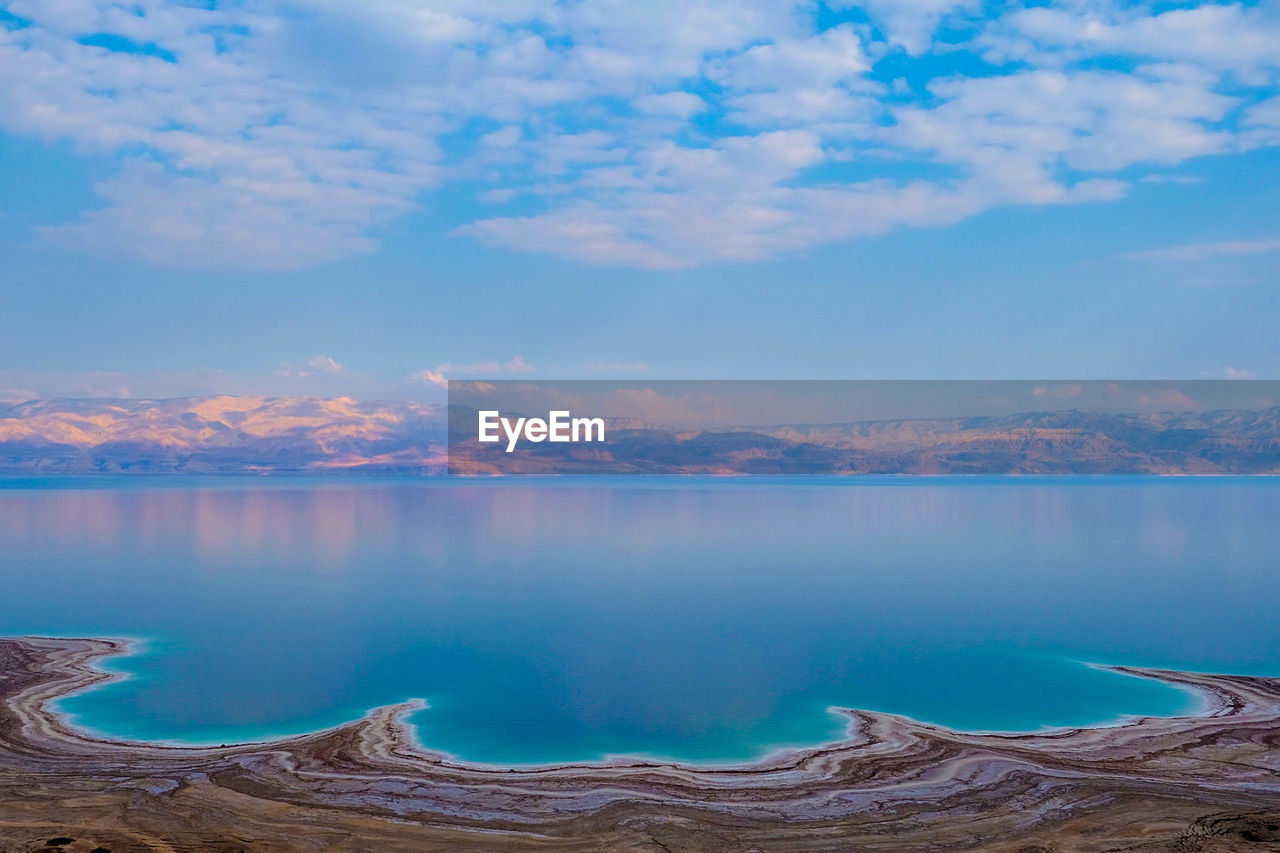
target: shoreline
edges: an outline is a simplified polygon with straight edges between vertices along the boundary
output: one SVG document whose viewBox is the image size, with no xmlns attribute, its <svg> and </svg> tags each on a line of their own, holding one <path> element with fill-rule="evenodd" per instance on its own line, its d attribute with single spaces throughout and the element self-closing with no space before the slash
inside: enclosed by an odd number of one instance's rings
<svg viewBox="0 0 1280 853">
<path fill-rule="evenodd" d="M 1071 725 L 1044 725 L 1031 729 L 962 729 L 893 712 L 829 704 L 823 709 L 841 722 L 842 735 L 830 738 L 768 748 L 757 757 L 745 760 L 698 760 L 644 753 L 607 753 L 598 758 L 524 762 L 497 762 L 472 760 L 422 741 L 416 725 L 407 721 L 408 716 L 431 707 L 428 697 L 408 697 L 400 702 L 382 706 L 369 706 L 357 715 L 334 724 L 293 732 L 272 733 L 250 739 L 212 738 L 206 741 L 157 739 L 119 735 L 87 725 L 61 705 L 62 701 L 111 684 L 124 682 L 136 677 L 134 673 L 106 666 L 111 659 L 141 655 L 152 638 L 116 636 L 89 639 L 110 644 L 116 649 L 96 657 L 89 665 L 106 677 L 76 688 L 49 700 L 49 710 L 60 717 L 65 725 L 86 739 L 124 745 L 203 749 L 213 747 L 268 746 L 337 730 L 389 708 L 402 708 L 400 724 L 407 729 L 405 737 L 422 753 L 451 767 L 498 771 L 515 770 L 544 770 L 560 767 L 591 768 L 627 763 L 668 764 L 692 770 L 747 770 L 801 753 L 840 748 L 855 738 L 859 714 L 870 713 L 901 719 L 917 725 L 969 735 L 1014 737 L 1026 735 L 1047 735 L 1127 726 L 1145 719 L 1191 718 L 1205 715 L 1213 705 L 1208 694 L 1196 686 L 1169 680 L 1153 673 L 1172 672 L 1189 675 L 1215 675 L 1210 673 L 1069 660 L 1087 668 L 1159 682 L 1184 694 L 1192 705 L 1184 712 L 1172 714 L 1138 714 L 1120 713 L 1095 722 Z M 53 635 L 21 635 L 4 639 L 75 642 L 86 639 Z"/>
<path fill-rule="evenodd" d="M 1203 820 L 1214 820 L 1215 832 L 1280 810 L 1280 679 L 1111 667 L 1195 690 L 1207 699 L 1198 716 L 1144 717 L 1113 726 L 1002 734 L 960 732 L 887 714 L 849 710 L 848 737 L 830 744 L 781 751 L 751 764 L 712 766 L 619 757 L 603 762 L 507 767 L 463 763 L 419 745 L 405 717 L 419 706 L 411 702 L 379 708 L 335 728 L 264 742 L 223 746 L 174 746 L 98 738 L 83 732 L 51 706 L 60 697 L 113 678 L 96 663 L 130 648 L 122 639 L 0 638 L 0 841 L 8 843 L 55 835 L 92 839 L 109 849 L 221 849 L 209 839 L 224 838 L 242 850 L 511 849 L 780 849 L 838 849 L 913 850 L 929 847 L 1017 851 L 1032 843 L 1099 851 L 1142 842 L 1186 847 L 1186 833 L 1203 834 Z M 137 847 L 139 834 L 164 846 Z"/>
</svg>

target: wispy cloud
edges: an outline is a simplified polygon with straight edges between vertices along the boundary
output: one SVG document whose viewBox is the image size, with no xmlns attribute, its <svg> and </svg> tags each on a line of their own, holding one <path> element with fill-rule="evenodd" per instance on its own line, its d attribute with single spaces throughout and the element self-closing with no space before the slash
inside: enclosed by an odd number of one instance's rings
<svg viewBox="0 0 1280 853">
<path fill-rule="evenodd" d="M 6 387 L 0 387 L 0 402 L 11 403 L 23 402 L 31 400 L 37 399 L 41 396 L 39 392 L 28 388 Z"/>
<path fill-rule="evenodd" d="M 350 396 L 365 400 L 392 399 L 438 400 L 440 396 L 434 386 L 393 377 L 380 376 L 339 364 L 331 359 L 321 356 L 299 364 L 257 369 L 177 368 L 155 370 L 101 371 L 0 370 L 0 402 L 62 397 L 85 398 L 158 398 L 230 394 L 245 395 L 327 397 Z"/>
<path fill-rule="evenodd" d="M 434 368 L 416 372 L 409 377 L 409 382 L 444 387 L 450 378 L 464 378 L 506 375 L 524 375 L 535 370 L 523 356 L 517 354 L 504 362 L 490 360 L 465 363 L 443 363 Z"/>
<path fill-rule="evenodd" d="M 1147 184 L 1154 184 L 1158 185 L 1162 184 L 1183 185 L 1194 185 L 1202 183 L 1203 179 L 1197 176 L 1191 175 L 1168 175 L 1153 173 L 1140 178 L 1141 182 Z"/>
<path fill-rule="evenodd" d="M 1127 253 L 1123 256 L 1130 260 L 1164 263 L 1177 263 L 1194 262 L 1275 252 L 1280 252 L 1280 238 L 1266 240 L 1238 240 L 1204 243 L 1195 243 Z"/>
<path fill-rule="evenodd" d="M 595 361 L 586 365 L 586 371 L 590 373 L 623 374 L 631 374 L 647 372 L 649 368 L 645 362 L 639 361 Z"/>
<path fill-rule="evenodd" d="M 993 8 L 968 0 L 832 0 L 829 11 L 849 18 L 826 26 L 807 0 L 752 4 L 733 0 L 532 2 L 266 0 L 212 6 L 169 0 L 8 1 L 9 23 L 0 23 L 0 128 L 65 141 L 119 164 L 96 183 L 101 206 L 43 231 L 56 244 L 173 266 L 287 268 L 318 264 L 376 249 L 378 229 L 455 183 L 497 208 L 450 223 L 458 237 L 589 262 L 663 268 L 760 259 L 823 242 L 952 223 L 993 207 L 1108 201 L 1125 195 L 1134 169 L 1162 169 L 1199 157 L 1280 143 L 1280 16 L 1274 3 L 1159 8 L 1114 0 L 1033 8 Z M 903 78 L 892 86 L 882 81 L 894 67 Z M 859 165 L 841 178 L 832 164 Z"/>
<path fill-rule="evenodd" d="M 346 367 L 328 355 L 319 355 L 302 363 L 293 363 L 281 365 L 276 371 L 277 375 L 284 377 L 305 378 L 320 375 L 332 376 L 346 372 Z"/>
<path fill-rule="evenodd" d="M 440 387 L 447 387 L 448 379 L 443 373 L 437 370 L 426 369 L 415 373 L 408 377 L 408 382 L 435 386 Z"/>
<path fill-rule="evenodd" d="M 0 400 L 15 402 L 44 398 L 73 397 L 126 398 L 159 394 L 174 396 L 179 392 L 175 390 L 209 378 L 213 371 L 172 371 L 163 376 L 159 382 L 155 382 L 156 372 L 129 373 L 113 371 L 28 371 L 0 370 Z"/>
</svg>

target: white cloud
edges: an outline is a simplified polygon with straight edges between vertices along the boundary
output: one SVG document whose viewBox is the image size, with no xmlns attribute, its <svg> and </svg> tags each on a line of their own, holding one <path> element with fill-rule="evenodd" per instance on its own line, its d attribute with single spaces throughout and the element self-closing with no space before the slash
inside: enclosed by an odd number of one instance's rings
<svg viewBox="0 0 1280 853">
<path fill-rule="evenodd" d="M 1146 261 L 1164 263 L 1183 263 L 1275 252 L 1280 252 L 1280 239 L 1268 239 L 1266 240 L 1237 240 L 1203 243 L 1195 243 L 1127 253 L 1124 257 L 1130 260 Z"/>
<path fill-rule="evenodd" d="M 1083 58 L 1102 55 L 1135 57 L 1173 62 L 1187 62 L 1203 68 L 1235 72 L 1251 83 L 1265 83 L 1280 64 L 1280 18 L 1273 3 L 1264 3 L 1251 8 L 1238 4 L 1207 3 L 1193 8 L 1172 9 L 1155 15 L 1139 4 L 1083 3 L 1061 7 L 1039 7 L 1014 11 L 980 39 L 994 60 L 1018 59 L 1044 65 L 1060 65 Z"/>
<path fill-rule="evenodd" d="M 412 374 L 407 381 L 414 383 L 433 385 L 441 387 L 447 387 L 447 377 L 442 373 L 438 371 L 428 369 Z"/>
<path fill-rule="evenodd" d="M 813 125 L 823 127 L 841 123 L 868 120 L 880 112 L 876 100 L 865 94 L 856 94 L 839 87 L 828 87 L 746 93 L 733 97 L 727 103 L 735 120 L 751 127 L 791 127 Z"/>
<path fill-rule="evenodd" d="M 326 188 L 305 180 L 290 182 L 278 179 L 256 182 L 247 177 L 174 175 L 151 160 L 129 163 L 121 174 L 96 187 L 108 206 L 85 214 L 81 221 L 43 229 L 48 239 L 105 254 L 133 256 L 164 265 L 188 267 L 246 267 L 281 269 L 313 265 L 373 250 L 377 244 L 365 232 L 379 219 L 402 207 L 361 188 Z"/>
<path fill-rule="evenodd" d="M 935 153 L 942 160 L 984 168 L 1024 162 L 1047 166 L 1057 164 L 1088 172 L 1112 172 L 1137 163 L 1174 164 L 1195 156 L 1223 151 L 1231 146 L 1231 135 L 1206 128 L 1205 123 L 1219 120 L 1232 105 L 1232 99 L 1209 91 L 1202 81 L 1169 80 L 1156 73 L 1145 75 L 1090 71 L 1074 72 L 1039 70 L 996 77 L 940 81 L 931 88 L 944 102 L 933 108 L 909 106 L 895 112 L 899 125 L 887 134 L 896 142 Z"/>
<path fill-rule="evenodd" d="M 1194 185 L 1202 183 L 1204 179 L 1191 175 L 1175 175 L 1151 174 L 1142 177 L 1140 181 L 1144 183 L 1159 185 L 1163 184 L 1186 185 Z"/>
<path fill-rule="evenodd" d="M 464 378 L 478 376 L 495 376 L 503 374 L 518 375 L 529 373 L 534 369 L 523 356 L 517 354 L 505 362 L 501 363 L 496 360 L 490 360 L 467 363 L 443 363 L 434 368 L 417 372 L 408 378 L 411 383 L 445 386 L 450 378 Z"/>
<path fill-rule="evenodd" d="M 276 371 L 276 375 L 283 377 L 296 378 L 304 378 L 316 376 L 335 376 L 346 372 L 346 367 L 327 355 L 319 355 L 301 364 L 289 364 L 281 365 Z"/>
<path fill-rule="evenodd" d="M 953 14 L 977 9 L 980 4 L 975 0 L 834 0 L 831 5 L 840 8 L 860 7 L 866 10 L 876 24 L 884 30 L 891 44 L 902 48 L 910 55 L 917 56 L 926 52 L 930 48 L 933 34 L 942 21 Z"/>
<path fill-rule="evenodd" d="M 688 92 L 678 91 L 672 91 L 638 96 L 633 102 L 634 106 L 641 111 L 647 113 L 687 118 L 703 111 L 707 108 L 706 102 L 699 96 Z"/>
<path fill-rule="evenodd" d="M 475 238 L 488 244 L 510 247 L 531 252 L 550 252 L 590 263 L 613 265 L 631 265 L 655 269 L 670 269 L 689 265 L 679 257 L 629 234 L 623 224 L 604 220 L 597 209 L 584 205 L 577 211 L 562 211 L 527 217 L 506 217 L 479 221 L 455 230 L 455 235 Z"/>
<path fill-rule="evenodd" d="M 713 64 L 711 76 L 723 85 L 736 89 L 747 90 L 823 87 L 855 79 L 871 68 L 859 37 L 849 25 L 843 25 L 806 39 L 782 39 L 750 47 L 741 53 Z"/>
<path fill-rule="evenodd" d="M 508 125 L 481 137 L 481 145 L 504 148 L 512 146 L 519 142 L 522 137 L 522 132 L 519 126 L 513 125 Z"/>
<path fill-rule="evenodd" d="M 1242 136 L 1244 147 L 1260 147 L 1280 144 L 1280 95 L 1264 101 L 1246 110 L 1242 118 L 1244 129 Z"/>
<path fill-rule="evenodd" d="M 346 368 L 341 364 L 329 356 L 321 355 L 312 359 L 307 362 L 308 366 L 319 372 L 334 374 L 343 372 Z"/>
<path fill-rule="evenodd" d="M 709 69 L 710 77 L 730 92 L 725 101 L 735 122 L 752 127 L 798 127 L 830 124 L 868 117 L 873 111 L 875 102 L 869 94 L 879 88 L 864 76 L 872 68 L 860 38 L 850 25 L 842 25 L 805 39 L 791 38 L 753 46 L 740 54 L 712 62 Z"/>
<path fill-rule="evenodd" d="M 0 127 L 120 158 L 118 170 L 96 182 L 102 206 L 43 232 L 55 243 L 172 266 L 291 269 L 376 250 L 379 227 L 423 204 L 445 182 L 469 182 L 472 197 L 499 204 L 520 198 L 522 215 L 456 221 L 453 233 L 492 244 L 597 263 L 670 268 L 720 261 L 746 261 L 902 226 L 944 225 L 996 206 L 1099 201 L 1123 195 L 1130 167 L 1174 166 L 1197 157 L 1280 143 L 1280 5 L 1207 4 L 1165 11 L 1104 0 L 1011 10 L 983 20 L 976 0 L 863 0 L 868 23 L 843 23 L 819 32 L 809 2 L 746 3 L 741 0 L 580 0 L 558 4 L 528 0 L 270 0 L 206 9 L 173 0 L 11 0 L 6 8 L 28 25 L 0 30 Z M 977 54 L 1002 66 L 964 77 L 915 58 L 930 51 Z M 879 61 L 898 63 L 918 81 L 889 88 L 873 80 Z M 140 49 L 129 53 L 80 42 L 103 32 L 129 40 Z"/>
</svg>

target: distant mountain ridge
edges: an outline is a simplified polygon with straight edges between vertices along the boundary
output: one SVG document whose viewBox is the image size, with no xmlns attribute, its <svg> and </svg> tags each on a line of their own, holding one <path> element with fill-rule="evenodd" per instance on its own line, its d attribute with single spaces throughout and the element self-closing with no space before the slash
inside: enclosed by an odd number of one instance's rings
<svg viewBox="0 0 1280 853">
<path fill-rule="evenodd" d="M 219 396 L 153 400 L 113 399 L 56 399 L 0 404 L 0 474 L 167 473 L 364 473 L 443 474 L 448 463 L 455 473 L 479 475 L 509 473 L 804 474 L 1280 474 L 1280 408 L 1182 413 L 1114 414 L 1068 410 L 985 417 L 866 421 L 842 424 L 802 424 L 698 430 L 662 428 L 633 419 L 610 421 L 605 445 L 525 445 L 510 455 L 493 445 L 455 446 L 449 458 L 443 410 L 406 401 L 361 402 L 348 398 Z"/>
<path fill-rule="evenodd" d="M 11 473 L 291 473 L 359 471 L 439 473 L 444 467 L 443 431 L 432 407 L 412 402 L 360 402 L 344 397 L 324 399 L 295 397 L 217 396 L 152 400 L 114 399 L 53 399 L 0 405 L 0 471 Z"/>
<path fill-rule="evenodd" d="M 1195 413 L 1111 414 L 1070 410 L 984 417 L 870 421 L 841 424 L 757 426 L 697 431 L 655 428 L 610 430 L 607 447 L 590 448 L 577 445 L 524 445 L 511 455 L 492 445 L 453 445 L 450 469 L 459 474 L 546 473 L 815 474 L 1164 474 L 1280 474 L 1280 406 L 1261 410 L 1227 410 Z"/>
<path fill-rule="evenodd" d="M 861 465 L 885 473 L 1133 473 L 1166 474 L 1280 473 L 1280 406 L 1262 410 L 1228 410 L 1188 413 L 1108 414 L 1070 410 L 974 418 L 869 422 L 847 425 L 779 428 L 767 434 L 799 443 L 863 454 Z"/>
</svg>

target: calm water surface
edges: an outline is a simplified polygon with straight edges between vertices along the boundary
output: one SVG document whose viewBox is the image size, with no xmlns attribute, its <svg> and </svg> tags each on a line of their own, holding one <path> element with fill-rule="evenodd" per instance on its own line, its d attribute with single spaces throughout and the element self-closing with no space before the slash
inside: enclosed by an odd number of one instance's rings
<svg viewBox="0 0 1280 853">
<path fill-rule="evenodd" d="M 165 481 L 4 481 L 0 486 L 0 633 L 125 636 L 143 639 L 142 653 L 110 664 L 132 678 L 64 701 L 82 725 L 127 738 L 220 742 L 297 732 L 344 722 L 373 706 L 421 696 L 432 706 L 413 717 L 424 743 L 478 762 L 522 763 L 640 753 L 704 761 L 747 760 L 778 746 L 817 743 L 841 733 L 829 705 L 878 709 L 967 729 L 1030 729 L 1188 710 L 1188 695 L 1163 685 L 1092 669 L 1081 662 L 1122 662 L 1221 671 L 1280 674 L 1280 483 L 1262 480 L 625 480 L 463 482 Z"/>
</svg>

